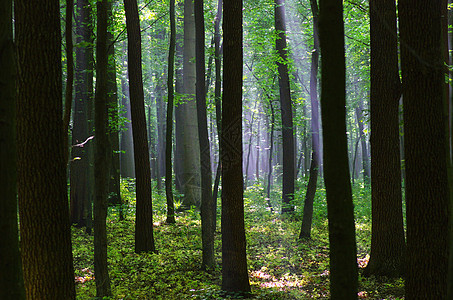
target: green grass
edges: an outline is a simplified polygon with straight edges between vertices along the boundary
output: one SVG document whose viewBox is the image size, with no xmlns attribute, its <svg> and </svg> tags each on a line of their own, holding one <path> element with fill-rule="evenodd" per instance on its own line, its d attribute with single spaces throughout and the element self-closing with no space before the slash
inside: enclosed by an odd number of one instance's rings
<svg viewBox="0 0 453 300">
<path fill-rule="evenodd" d="M 201 235 L 199 211 L 194 210 L 177 214 L 177 225 L 165 225 L 165 198 L 161 195 L 153 194 L 155 243 L 159 254 L 134 254 L 134 227 L 135 197 L 132 183 L 122 182 L 123 199 L 127 201 L 126 220 L 118 222 L 118 211 L 110 208 L 108 222 L 108 240 L 109 272 L 114 295 L 112 299 L 225 299 L 220 290 L 221 270 L 220 203 L 215 244 L 217 268 L 209 272 L 200 270 L 201 260 Z M 316 195 L 312 234 L 312 241 L 298 241 L 303 200 L 305 193 L 305 182 L 298 182 L 298 191 L 295 196 L 296 212 L 294 218 L 284 218 L 277 212 L 270 212 L 263 197 L 265 189 L 260 185 L 250 186 L 244 195 L 248 266 L 250 282 L 254 299 L 329 299 L 329 253 L 327 219 L 327 210 L 325 200 L 325 189 L 320 185 Z M 73 248 L 77 295 L 77 299 L 93 299 L 95 295 L 95 287 L 93 271 L 93 237 L 88 235 L 81 229 L 73 229 Z M 358 258 L 361 265 L 366 262 L 371 236 L 371 218 L 370 189 L 359 182 L 353 187 L 356 221 Z M 392 280 L 380 278 L 363 278 L 359 275 L 359 296 L 363 299 L 403 299 L 404 288 L 402 279 Z M 278 212 L 280 190 L 274 190 L 271 201 Z"/>
</svg>

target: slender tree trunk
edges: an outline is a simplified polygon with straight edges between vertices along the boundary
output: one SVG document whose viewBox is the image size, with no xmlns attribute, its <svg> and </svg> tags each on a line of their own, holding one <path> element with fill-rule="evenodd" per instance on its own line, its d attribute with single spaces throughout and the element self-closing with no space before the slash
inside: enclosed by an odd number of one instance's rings
<svg viewBox="0 0 453 300">
<path fill-rule="evenodd" d="M 271 98 L 267 98 L 269 99 L 269 104 L 271 111 L 271 127 L 270 131 L 269 152 L 268 169 L 267 184 L 266 189 L 267 187 L 267 194 L 266 192 L 267 198 L 266 196 L 268 207 L 270 208 L 271 212 L 273 212 L 273 208 L 270 199 L 271 183 L 273 167 L 272 165 L 273 151 L 274 139 L 275 117 L 274 109 Z"/>
<path fill-rule="evenodd" d="M 68 162 L 70 148 L 68 146 L 69 133 L 68 131 L 69 127 L 72 104 L 73 91 L 74 71 L 73 43 L 72 26 L 72 20 L 74 9 L 74 0 L 66 0 L 66 8 L 65 31 L 66 52 L 67 66 L 66 88 L 65 93 L 65 103 L 63 116 L 64 136 L 64 146 L 65 161 Z"/>
<path fill-rule="evenodd" d="M 348 154 L 345 119 L 346 113 L 345 108 L 346 104 L 345 79 L 344 29 L 343 16 L 343 5 L 341 0 L 319 0 L 319 35 L 322 61 L 321 68 L 321 105 L 323 132 L 324 156 L 324 168 L 329 226 L 330 258 L 330 285 L 331 299 L 357 299 L 358 278 L 353 204 L 348 163 Z"/>
<path fill-rule="evenodd" d="M 313 208 L 314 198 L 316 193 L 319 167 L 319 110 L 318 95 L 317 91 L 318 87 L 317 82 L 318 67 L 319 61 L 319 51 L 318 24 L 318 6 L 316 0 L 310 0 L 313 19 L 313 26 L 314 48 L 311 59 L 310 84 L 311 119 L 312 137 L 312 156 L 310 168 L 310 174 L 304 203 L 303 218 L 299 238 L 311 238 L 311 232 L 313 213 Z"/>
<path fill-rule="evenodd" d="M 145 252 L 155 252 L 153 232 L 153 222 L 151 180 L 151 176 L 148 149 L 145 112 L 141 60 L 141 39 L 137 0 L 124 0 L 128 38 L 128 66 L 130 78 L 130 86 L 131 114 L 133 130 L 134 154 L 134 158 L 136 175 L 136 188 L 137 202 L 136 217 L 135 240 L 135 249 L 136 253 Z"/>
<path fill-rule="evenodd" d="M 199 141 L 200 153 L 201 193 L 202 249 L 203 249 L 202 262 L 203 269 L 212 269 L 215 265 L 214 240 L 214 232 L 213 223 L 215 219 L 215 208 L 212 197 L 212 183 L 210 149 L 207 124 L 206 101 L 205 78 L 205 38 L 204 19 L 203 0 L 194 0 L 194 7 L 196 46 L 196 97 Z"/>
<path fill-rule="evenodd" d="M 91 9 L 87 1 L 79 0 L 77 3 L 76 26 L 76 43 L 79 45 L 84 44 L 88 46 L 80 46 L 75 48 L 76 59 L 75 76 L 75 94 L 73 114 L 72 146 L 70 166 L 70 207 L 71 223 L 81 227 L 86 227 L 87 232 L 91 232 L 92 222 L 92 207 L 93 185 L 89 175 L 93 172 L 92 161 L 92 155 L 94 147 L 90 127 L 91 114 L 90 110 L 93 106 L 93 48 L 87 45 L 92 42 Z"/>
<path fill-rule="evenodd" d="M 172 163 L 172 139 L 173 123 L 174 89 L 174 63 L 176 40 L 175 9 L 175 0 L 170 0 L 170 41 L 168 59 L 167 90 L 168 89 L 167 113 L 166 122 L 166 150 L 165 156 L 166 160 L 165 173 L 165 185 L 167 205 L 167 217 L 166 222 L 171 224 L 175 223 L 173 194 Z"/>
<path fill-rule="evenodd" d="M 449 192 L 447 166 L 449 158 L 447 154 L 446 117 L 444 109 L 445 76 L 443 42 L 442 15 L 446 15 L 446 4 L 442 1 L 415 1 L 399 0 L 398 5 L 399 27 L 400 33 L 404 128 L 406 182 L 405 183 L 407 234 L 406 263 L 406 299 L 446 299 L 448 262 L 448 222 Z"/>
<path fill-rule="evenodd" d="M 287 59 L 285 8 L 284 0 L 275 0 L 274 3 L 275 7 L 275 11 L 274 15 L 275 19 L 275 29 L 278 33 L 278 37 L 276 41 L 276 49 L 280 59 L 277 63 L 278 68 L 280 97 L 282 121 L 283 165 L 282 188 L 282 213 L 292 213 L 294 210 L 294 206 L 290 203 L 294 198 L 295 155 L 294 150 L 293 122 L 292 113 L 292 107 Z"/>
<path fill-rule="evenodd" d="M 250 288 L 247 269 L 245 232 L 244 221 L 242 159 L 243 154 L 242 141 L 242 72 L 243 68 L 242 37 L 242 0 L 224 0 L 225 9 L 223 26 L 224 38 L 224 53 L 222 115 L 221 148 L 222 158 L 222 218 L 221 222 L 222 230 L 222 290 L 229 292 L 235 292 L 250 293 Z"/>
<path fill-rule="evenodd" d="M 110 145 L 107 129 L 108 119 L 107 93 L 108 77 L 107 71 L 108 67 L 107 30 L 108 18 L 109 0 L 97 1 L 97 32 L 96 55 L 96 80 L 95 103 L 95 163 L 94 167 L 95 177 L 94 225 L 94 263 L 96 283 L 96 297 L 107 297 L 112 295 L 108 271 L 107 254 L 107 232 L 106 228 L 107 208 L 107 204 L 110 163 L 111 156 L 109 155 Z"/>
<path fill-rule="evenodd" d="M 25 290 L 27 299 L 75 299 L 74 274 L 72 254 L 66 176 L 66 164 L 63 145 L 64 137 L 62 115 L 61 27 L 59 2 L 46 0 L 28 1 L 19 0 L 14 2 L 15 14 L 15 32 L 17 51 L 18 72 L 17 123 L 17 181 L 20 222 L 20 246 L 23 266 Z"/>
<path fill-rule="evenodd" d="M 2 68 L 0 75 L 0 81 L 2 85 L 0 92 L 0 133 L 0 184 L 2 192 L 2 199 L 0 202 L 0 235 L 2 239 L 0 246 L 0 267 L 0 299 L 16 299 L 21 300 L 25 299 L 25 293 L 19 248 L 18 235 L 17 208 L 17 193 L 16 138 L 16 75 L 15 56 L 13 40 L 12 13 L 12 0 L 0 2 L 0 50 L 0 64 Z"/>
<path fill-rule="evenodd" d="M 360 138 L 362 153 L 363 178 L 365 183 L 369 183 L 371 175 L 370 170 L 370 165 L 367 146 L 364 128 L 364 120 L 362 112 L 363 112 L 363 105 L 361 101 L 355 109 L 358 125 L 360 134 Z"/>
</svg>

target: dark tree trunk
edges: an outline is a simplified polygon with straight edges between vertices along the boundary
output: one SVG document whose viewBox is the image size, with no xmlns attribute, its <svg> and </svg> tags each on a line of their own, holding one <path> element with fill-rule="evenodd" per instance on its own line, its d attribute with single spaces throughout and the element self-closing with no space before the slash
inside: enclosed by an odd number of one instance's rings
<svg viewBox="0 0 453 300">
<path fill-rule="evenodd" d="M 175 9 L 175 0 L 170 0 L 170 41 L 168 59 L 168 70 L 167 81 L 168 97 L 167 106 L 166 129 L 166 148 L 165 159 L 166 163 L 165 168 L 165 185 L 167 205 L 167 217 L 166 222 L 172 224 L 176 223 L 174 213 L 173 189 L 172 168 L 172 145 L 173 117 L 174 95 L 174 64 L 176 40 Z"/>
<path fill-rule="evenodd" d="M 447 158 L 446 116 L 444 112 L 445 73 L 442 43 L 443 38 L 441 17 L 447 13 L 444 1 L 415 1 L 399 0 L 398 9 L 401 47 L 401 57 L 404 129 L 404 150 L 406 177 L 406 206 L 407 228 L 406 269 L 406 299 L 446 299 L 447 287 L 448 243 L 448 222 L 449 192 L 447 170 Z"/>
<path fill-rule="evenodd" d="M 221 219 L 222 233 L 222 289 L 227 292 L 237 292 L 250 293 L 250 288 L 247 269 L 245 232 L 244 221 L 242 160 L 243 153 L 242 148 L 242 70 L 243 66 L 242 39 L 242 0 L 224 0 L 224 21 L 223 25 L 224 39 L 224 53 L 222 115 L 221 161 L 222 165 L 222 215 Z"/>
<path fill-rule="evenodd" d="M 371 134 L 370 138 L 371 146 L 372 229 L 371 248 L 371 254 L 369 262 L 364 275 L 380 275 L 395 277 L 403 275 L 404 271 L 404 255 L 405 245 L 403 223 L 401 181 L 400 144 L 399 123 L 399 101 L 401 94 L 401 87 L 398 64 L 397 47 L 396 9 L 394 0 L 370 0 L 371 66 L 370 75 L 371 80 L 370 101 Z"/>
<path fill-rule="evenodd" d="M 27 1 L 19 0 L 14 2 L 15 12 L 15 30 L 18 68 L 17 129 L 17 176 L 20 222 L 20 246 L 22 257 L 26 295 L 28 299 L 75 299 L 74 274 L 72 254 L 66 176 L 66 162 L 64 158 L 64 137 L 62 115 L 62 88 L 60 10 L 58 1 Z"/>
<path fill-rule="evenodd" d="M 74 0 L 66 0 L 66 8 L 65 31 L 65 35 L 67 70 L 66 82 L 65 99 L 65 103 L 63 115 L 64 137 L 64 149 L 65 161 L 68 162 L 69 155 L 70 149 L 68 148 L 69 130 L 68 132 L 69 127 L 72 104 L 73 92 L 74 70 L 73 41 L 72 28 L 72 20 L 74 8 Z"/>
<path fill-rule="evenodd" d="M 319 0 L 319 33 L 322 63 L 321 68 L 321 105 L 323 132 L 324 158 L 324 172 L 328 212 L 330 252 L 330 285 L 331 299 L 357 299 L 358 278 L 355 235 L 354 215 L 348 161 L 348 154 L 345 119 L 346 115 L 345 69 L 343 6 L 341 0 Z"/>
<path fill-rule="evenodd" d="M 162 178 L 165 174 L 165 155 L 166 141 L 165 137 L 166 127 L 166 114 L 164 98 L 163 83 L 158 82 L 156 88 L 156 95 L 157 93 L 156 102 L 156 107 L 157 129 L 158 134 L 157 143 L 157 171 L 156 169 L 157 177 L 157 187 L 159 194 L 162 190 Z"/>
<path fill-rule="evenodd" d="M 293 123 L 292 112 L 292 105 L 290 91 L 290 86 L 287 59 L 287 55 L 285 13 L 285 7 L 284 0 L 274 0 L 275 10 L 275 29 L 278 33 L 278 37 L 276 41 L 276 48 L 279 58 L 277 62 L 279 78 L 279 83 L 282 123 L 283 164 L 282 189 L 282 213 L 290 213 L 294 211 L 294 207 L 291 202 L 294 198 L 295 157 L 294 148 Z"/>
<path fill-rule="evenodd" d="M 96 282 L 96 297 L 107 297 L 112 295 L 108 271 L 107 254 L 107 231 L 106 227 L 109 175 L 111 155 L 109 155 L 110 145 L 107 128 L 108 120 L 107 92 L 108 78 L 107 72 L 108 68 L 107 29 L 108 18 L 109 0 L 97 1 L 97 31 L 96 54 L 96 80 L 95 103 L 95 158 L 94 171 L 95 189 L 94 212 L 94 267 Z"/>
<path fill-rule="evenodd" d="M 92 160 L 93 144 L 89 123 L 91 117 L 90 108 L 92 108 L 93 94 L 93 50 L 91 46 L 80 46 L 75 48 L 76 56 L 75 79 L 75 94 L 73 114 L 72 146 L 70 166 L 70 206 L 71 222 L 77 226 L 82 227 L 86 227 L 87 232 L 91 232 L 92 222 L 92 205 L 93 185 L 90 181 L 90 173 L 92 173 Z M 77 0 L 76 29 L 76 42 L 78 45 L 83 44 L 87 45 L 92 42 L 91 13 L 91 9 L 87 1 Z"/>
<path fill-rule="evenodd" d="M 135 178 L 134 152 L 133 143 L 133 133 L 131 119 L 130 92 L 129 94 L 129 73 L 127 69 L 127 58 L 125 55 L 123 65 L 123 75 L 121 79 L 122 96 L 121 103 L 124 109 L 124 113 L 122 117 L 127 119 L 125 126 L 125 130 L 121 132 L 120 146 L 121 150 L 120 161 L 120 172 L 122 178 Z"/>
<path fill-rule="evenodd" d="M 2 192 L 2 199 L 0 202 L 0 235 L 2 239 L 0 246 L 0 267 L 0 299 L 16 299 L 21 300 L 25 299 L 25 293 L 22 272 L 18 238 L 17 205 L 17 198 L 16 181 L 17 177 L 16 156 L 16 75 L 15 56 L 13 40 L 12 15 L 12 0 L 0 2 L 0 50 L 0 64 L 2 68 L 0 75 L 0 81 L 2 85 L 0 92 L 0 133 L 0 184 Z"/>
<path fill-rule="evenodd" d="M 304 204 L 303 217 L 300 234 L 299 238 L 311 238 L 311 232 L 313 213 L 313 208 L 314 198 L 316 193 L 319 167 L 319 111 L 317 78 L 319 61 L 319 53 L 318 22 L 318 6 L 316 0 L 310 0 L 313 19 L 313 26 L 314 48 L 311 59 L 310 84 L 311 119 L 312 137 L 312 156 L 309 173 L 310 173 Z"/>
<path fill-rule="evenodd" d="M 358 124 L 359 129 L 361 146 L 362 154 L 363 179 L 365 183 L 369 183 L 371 175 L 370 170 L 370 164 L 369 160 L 368 149 L 366 139 L 364 128 L 363 106 L 362 102 L 359 102 L 358 106 L 355 108 L 356 116 Z M 397 152 L 399 153 L 399 148 Z M 396 17 L 394 20 L 395 20 L 396 23 Z"/>
<path fill-rule="evenodd" d="M 137 0 L 124 0 L 126 16 L 126 22 L 128 38 L 128 65 L 130 80 L 131 115 L 133 128 L 134 156 L 136 176 L 136 190 L 137 200 L 135 238 L 135 252 L 155 252 L 153 232 L 152 193 L 151 188 L 151 176 L 148 149 L 144 103 L 144 98 L 141 61 L 141 39 Z"/>
<path fill-rule="evenodd" d="M 213 223 L 216 217 L 215 211 L 215 207 L 212 196 L 212 179 L 210 149 L 207 124 L 206 101 L 205 78 L 205 36 L 204 19 L 203 0 L 194 0 L 195 34 L 196 38 L 195 42 L 196 66 L 196 102 L 197 108 L 198 130 L 200 152 L 201 192 L 201 203 L 202 247 L 203 251 L 202 258 L 202 268 L 207 269 L 212 269 L 215 265 L 214 240 L 214 232 Z"/>
</svg>

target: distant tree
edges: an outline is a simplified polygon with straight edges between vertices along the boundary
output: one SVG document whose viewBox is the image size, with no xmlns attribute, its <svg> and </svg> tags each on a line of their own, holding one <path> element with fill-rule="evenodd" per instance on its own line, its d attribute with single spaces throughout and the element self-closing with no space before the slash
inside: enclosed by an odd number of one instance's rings
<svg viewBox="0 0 453 300">
<path fill-rule="evenodd" d="M 369 275 L 401 276 L 404 272 L 404 255 L 405 245 L 403 223 L 401 181 L 400 144 L 399 129 L 399 100 L 401 96 L 401 84 L 399 74 L 397 50 L 396 5 L 394 0 L 370 0 L 370 7 L 371 68 L 370 72 L 371 86 L 370 95 L 371 141 L 371 158 L 372 220 L 371 256 L 364 274 Z"/>
<path fill-rule="evenodd" d="M 108 97 L 107 93 L 108 77 L 108 54 L 107 41 L 108 11 L 110 7 L 109 0 L 97 1 L 97 28 L 96 51 L 96 80 L 95 103 L 95 149 L 94 172 L 95 188 L 94 211 L 94 268 L 96 287 L 96 297 L 108 297 L 112 295 L 108 271 L 107 254 L 107 233 L 106 229 L 107 207 L 107 202 L 109 183 L 109 176 L 111 156 L 109 152 L 111 150 L 107 127 L 108 121 Z"/>
<path fill-rule="evenodd" d="M 145 112 L 141 60 L 141 37 L 137 1 L 135 0 L 124 0 L 124 4 L 126 16 L 126 23 L 128 38 L 128 66 L 130 81 L 130 95 L 134 150 L 134 157 L 136 177 L 136 190 L 137 200 L 135 238 L 135 253 L 155 251 L 153 232 L 152 196 L 151 185 L 151 176 L 149 158 L 149 153 L 147 139 L 147 132 Z"/>
<path fill-rule="evenodd" d="M 324 168 L 329 228 L 330 256 L 330 285 L 331 299 L 357 299 L 358 278 L 355 233 L 354 214 L 348 162 L 348 155 L 345 118 L 346 114 L 345 69 L 343 8 L 343 0 L 319 0 L 319 33 L 321 53 L 321 109 L 323 132 Z"/>
<path fill-rule="evenodd" d="M 402 79 L 404 134 L 404 151 L 406 179 L 405 183 L 407 234 L 406 263 L 406 299 L 447 299 L 448 242 L 450 238 L 448 232 L 449 190 L 447 168 L 448 154 L 447 119 L 444 110 L 446 98 L 443 40 L 447 27 L 442 28 L 442 18 L 446 16 L 446 2 L 441 0 L 429 1 L 416 0 L 418 1 L 399 0 L 398 5 Z"/>
<path fill-rule="evenodd" d="M 17 103 L 17 182 L 19 205 L 21 251 L 26 295 L 28 299 L 75 299 L 74 279 L 66 177 L 66 162 L 64 156 L 64 137 L 62 115 L 62 91 L 61 42 L 60 10 L 59 1 L 40 0 L 31 2 L 31 1 L 18 0 L 14 2 L 15 14 L 15 33 L 17 50 L 18 74 L 17 88 L 18 92 Z"/>
<path fill-rule="evenodd" d="M 282 199 L 282 213 L 294 212 L 294 206 L 290 203 L 294 198 L 295 163 L 293 128 L 292 105 L 287 59 L 286 26 L 285 15 L 285 7 L 284 0 L 274 0 L 275 4 L 274 16 L 275 20 L 275 29 L 278 35 L 276 42 L 276 48 L 279 58 L 277 62 L 279 78 L 280 103 L 282 123 L 282 136 L 283 158 Z"/>
<path fill-rule="evenodd" d="M 224 43 L 223 93 L 222 108 L 221 154 L 222 172 L 222 215 L 221 219 L 222 243 L 222 290 L 229 292 L 239 292 L 250 293 L 250 288 L 247 269 L 244 217 L 242 161 L 243 152 L 242 143 L 242 70 L 243 66 L 242 39 L 242 0 L 224 0 L 224 19 L 223 23 Z"/>
<path fill-rule="evenodd" d="M 174 97 L 174 74 L 176 39 L 175 0 L 170 0 L 170 39 L 168 57 L 168 63 L 167 86 L 168 93 L 167 106 L 166 129 L 166 137 L 165 162 L 166 160 L 165 169 L 165 185 L 167 205 L 167 217 L 166 222 L 171 224 L 176 223 L 174 213 L 173 185 L 172 174 L 172 157 L 173 119 Z"/>
<path fill-rule="evenodd" d="M 181 156 L 182 164 L 182 172 L 181 181 L 184 197 L 182 204 L 182 208 L 190 208 L 190 206 L 195 206 L 200 207 L 201 201 L 200 184 L 201 180 L 200 169 L 200 160 L 198 134 L 197 114 L 195 97 L 196 91 L 195 82 L 196 84 L 195 53 L 195 31 L 194 8 L 194 2 L 191 0 L 184 0 L 184 37 L 183 60 L 183 84 L 184 96 L 183 103 L 179 104 L 181 110 L 179 115 L 182 119 L 183 139 L 181 148 L 183 152 L 177 155 Z"/>
<path fill-rule="evenodd" d="M 89 121 L 92 117 L 90 110 L 93 106 L 93 49 L 91 45 L 92 41 L 91 10 L 88 0 L 78 0 L 76 4 L 76 44 L 79 46 L 75 48 L 75 80 L 74 87 L 75 93 L 73 113 L 72 146 L 70 165 L 70 205 L 71 223 L 77 226 L 87 228 L 87 232 L 91 232 L 92 222 L 92 205 L 93 185 L 90 181 L 91 158 L 90 155 L 93 149 L 93 141 L 89 140 L 90 136 L 90 128 Z"/>
<path fill-rule="evenodd" d="M 213 268 L 215 265 L 214 240 L 214 223 L 216 219 L 216 208 L 212 196 L 212 180 L 210 147 L 208 134 L 206 104 L 205 75 L 205 34 L 204 17 L 203 0 L 194 0 L 195 35 L 196 71 L 196 99 L 200 158 L 201 188 L 201 197 L 202 247 L 203 248 L 202 261 L 202 267 L 206 269 Z"/>
<path fill-rule="evenodd" d="M 0 91 L 0 131 L 0 182 L 2 193 L 2 199 L 0 202 L 0 235 L 2 239 L 0 246 L 0 255 L 3 259 L 0 260 L 0 299 L 11 300 L 16 299 L 20 300 L 25 299 L 25 294 L 18 240 L 17 201 L 16 178 L 17 180 L 16 157 L 16 76 L 15 56 L 13 40 L 12 13 L 12 0 L 0 2 L 0 50 L 0 64 L 2 68 L 0 75 L 1 86 Z"/>
<path fill-rule="evenodd" d="M 319 168 L 319 113 L 318 90 L 317 80 L 319 60 L 319 55 L 318 18 L 318 5 L 316 0 L 310 0 L 312 14 L 313 16 L 313 27 L 314 49 L 311 56 L 310 85 L 311 122 L 312 138 L 312 154 L 309 175 L 309 179 L 304 204 L 303 217 L 300 234 L 299 238 L 311 238 L 311 232 L 313 212 L 313 206 L 314 198 L 316 193 Z"/>
</svg>

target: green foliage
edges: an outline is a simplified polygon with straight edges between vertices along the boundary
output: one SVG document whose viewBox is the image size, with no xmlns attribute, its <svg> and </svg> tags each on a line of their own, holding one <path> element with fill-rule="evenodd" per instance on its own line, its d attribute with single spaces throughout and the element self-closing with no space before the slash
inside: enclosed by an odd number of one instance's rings
<svg viewBox="0 0 453 300">
<path fill-rule="evenodd" d="M 245 295 L 235 294 L 224 295 L 220 290 L 221 276 L 221 253 L 220 214 L 219 212 L 215 243 L 217 267 L 209 273 L 201 270 L 201 225 L 199 212 L 194 209 L 176 215 L 177 223 L 173 225 L 165 224 L 165 196 L 153 194 L 155 242 L 159 254 L 134 254 L 134 236 L 135 188 L 134 181 L 123 180 L 121 184 L 122 196 L 125 202 L 125 220 L 119 223 L 116 208 L 109 210 L 108 227 L 108 243 L 109 270 L 115 299 L 243 299 Z M 329 250 L 327 212 L 323 182 L 319 183 L 314 205 L 312 240 L 301 241 L 297 239 L 300 228 L 301 213 L 306 181 L 300 180 L 298 184 L 297 192 L 295 196 L 296 212 L 296 220 L 282 219 L 279 213 L 270 211 L 264 198 L 265 190 L 262 184 L 256 184 L 248 188 L 244 195 L 245 219 L 249 273 L 253 299 L 325 299 L 329 297 Z M 95 287 L 93 269 L 93 237 L 88 235 L 81 229 L 72 228 L 73 252 L 78 299 L 89 299 L 95 297 Z M 367 264 L 371 233 L 371 221 L 370 186 L 358 183 L 352 187 L 355 206 L 359 266 L 363 268 Z M 402 299 L 404 291 L 402 279 L 391 280 L 384 278 L 360 277 L 359 299 Z M 281 192 L 275 187 L 271 201 L 277 212 Z"/>
</svg>

